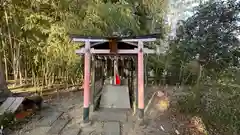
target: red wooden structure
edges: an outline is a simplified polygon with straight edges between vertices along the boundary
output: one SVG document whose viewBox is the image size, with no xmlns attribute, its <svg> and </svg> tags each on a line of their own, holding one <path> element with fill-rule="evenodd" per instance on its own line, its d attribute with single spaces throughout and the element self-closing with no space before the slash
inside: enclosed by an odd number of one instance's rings
<svg viewBox="0 0 240 135">
<path fill-rule="evenodd" d="M 71 37 L 74 42 L 83 42 L 85 43 L 84 47 L 83 47 L 78 50 L 76 50 L 76 53 L 80 55 L 84 55 L 84 107 L 83 114 L 84 114 L 83 118 L 84 122 L 88 122 L 89 120 L 89 105 L 91 104 L 90 77 L 91 57 L 96 56 L 110 56 L 107 58 L 119 57 L 119 56 L 123 57 L 127 57 L 132 56 L 132 57 L 137 59 L 136 64 L 137 62 L 136 68 L 137 66 L 137 79 L 138 83 L 137 90 L 136 95 L 137 93 L 137 102 L 139 113 L 139 117 L 143 119 L 144 113 L 144 58 L 144 53 L 154 53 L 156 52 L 152 49 L 147 48 L 147 46 L 144 46 L 144 42 L 151 42 L 156 40 L 159 36 L 158 34 L 152 34 L 154 35 L 149 35 L 133 37 L 126 37 L 122 38 L 114 37 L 88 37 L 73 35 Z M 115 84 L 120 84 L 120 77 L 118 71 L 117 72 L 118 64 L 117 59 L 115 59 L 114 64 L 117 68 L 113 67 L 114 71 L 113 76 Z"/>
</svg>

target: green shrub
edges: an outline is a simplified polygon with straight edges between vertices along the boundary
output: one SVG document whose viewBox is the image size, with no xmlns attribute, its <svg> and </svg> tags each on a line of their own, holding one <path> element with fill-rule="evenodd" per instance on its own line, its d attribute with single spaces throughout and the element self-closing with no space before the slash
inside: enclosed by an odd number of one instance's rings
<svg viewBox="0 0 240 135">
<path fill-rule="evenodd" d="M 4 127 L 4 128 L 7 127 L 12 127 L 10 126 L 14 125 L 15 121 L 16 123 L 15 115 L 12 113 L 5 113 L 1 115 L 0 118 L 0 125 Z"/>
<path fill-rule="evenodd" d="M 194 92 L 190 94 L 179 99 L 178 104 L 182 113 L 187 113 L 191 115 L 197 115 L 201 116 L 204 122 L 205 123 L 210 134 L 218 134 L 215 132 L 217 132 L 222 135 L 230 135 L 240 134 L 240 105 L 239 107 L 240 99 L 240 89 L 235 89 L 225 86 L 217 85 L 219 86 L 213 85 L 215 86 L 201 86 L 200 91 L 200 95 L 198 95 L 194 94 Z"/>
</svg>

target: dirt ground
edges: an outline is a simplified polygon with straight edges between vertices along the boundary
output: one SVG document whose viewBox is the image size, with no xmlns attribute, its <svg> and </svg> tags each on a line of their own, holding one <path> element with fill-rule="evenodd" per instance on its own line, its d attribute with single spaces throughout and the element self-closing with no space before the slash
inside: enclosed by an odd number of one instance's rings
<svg viewBox="0 0 240 135">
<path fill-rule="evenodd" d="M 137 123 L 130 133 L 132 135 L 176 135 L 180 134 L 185 135 L 184 130 L 185 130 L 186 122 L 187 121 L 186 117 L 178 113 L 178 112 L 175 105 L 176 105 L 177 97 L 184 93 L 179 89 L 175 87 L 160 87 L 156 86 L 158 87 L 148 87 L 145 92 L 145 98 L 146 96 L 145 103 L 145 107 L 146 107 L 148 102 L 151 98 L 155 91 L 164 90 L 169 94 L 170 98 L 170 104 L 169 109 L 164 112 L 160 112 L 156 109 L 154 113 L 152 113 L 156 115 L 145 115 L 145 118 L 143 122 Z M 151 109 L 150 107 L 149 110 Z"/>
<path fill-rule="evenodd" d="M 58 96 L 59 98 L 56 97 L 50 100 L 45 100 L 45 106 L 40 113 L 33 117 L 33 119 L 26 124 L 22 125 L 19 130 L 13 132 L 11 135 L 32 135 L 36 134 L 41 135 L 50 134 L 73 135 L 84 134 L 89 135 L 100 134 L 101 132 L 102 121 L 93 121 L 91 127 L 86 130 L 80 129 L 80 125 L 82 120 L 82 110 L 83 99 L 82 92 L 75 92 Z M 173 87 L 165 89 L 170 94 L 171 104 L 170 109 L 163 113 L 156 113 L 159 115 L 153 116 L 145 116 L 144 122 L 139 123 L 133 115 L 132 117 L 132 113 L 127 113 L 127 121 L 121 123 L 121 134 L 124 135 L 173 135 L 184 134 L 183 131 L 184 123 L 186 123 L 186 119 L 178 113 L 174 105 L 176 99 L 176 95 L 180 95 L 181 91 Z M 145 102 L 146 106 L 152 95 L 155 91 L 162 90 L 162 87 L 150 87 L 146 89 L 145 97 Z M 63 127 L 63 130 L 57 132 L 54 130 L 59 130 Z"/>
</svg>

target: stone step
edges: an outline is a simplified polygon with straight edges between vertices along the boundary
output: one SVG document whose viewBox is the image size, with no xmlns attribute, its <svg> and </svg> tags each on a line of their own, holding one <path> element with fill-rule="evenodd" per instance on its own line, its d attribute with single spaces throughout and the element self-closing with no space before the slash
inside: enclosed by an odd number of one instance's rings
<svg viewBox="0 0 240 135">
<path fill-rule="evenodd" d="M 69 123 L 70 119 L 66 118 L 68 119 L 59 119 L 55 121 L 53 125 L 52 124 L 50 131 L 49 129 L 48 134 L 55 135 L 59 135 L 66 125 Z"/>
<path fill-rule="evenodd" d="M 120 127 L 120 123 L 118 122 L 107 122 L 105 123 L 104 124 L 103 134 L 105 135 L 120 135 L 121 134 Z"/>
<path fill-rule="evenodd" d="M 78 124 L 71 126 L 70 127 L 66 127 L 62 130 L 61 135 L 79 135 L 80 133 L 80 125 L 76 125 Z"/>
<path fill-rule="evenodd" d="M 50 114 L 48 116 L 44 116 L 40 121 L 40 123 L 38 123 L 38 126 L 52 126 L 52 124 L 64 113 L 62 112 L 47 112 Z"/>
<path fill-rule="evenodd" d="M 29 132 L 25 134 L 28 135 L 46 135 L 48 131 L 51 127 L 38 127 L 36 128 L 35 128 Z"/>
<path fill-rule="evenodd" d="M 93 120 L 100 121 L 113 121 L 122 122 L 126 122 L 128 121 L 127 112 L 127 111 L 118 110 L 114 109 L 104 109 L 93 113 L 92 118 Z"/>
</svg>

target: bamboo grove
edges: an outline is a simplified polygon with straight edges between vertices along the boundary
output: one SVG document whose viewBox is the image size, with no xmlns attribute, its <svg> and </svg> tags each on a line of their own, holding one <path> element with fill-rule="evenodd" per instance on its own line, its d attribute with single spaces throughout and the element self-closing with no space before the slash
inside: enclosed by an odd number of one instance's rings
<svg viewBox="0 0 240 135">
<path fill-rule="evenodd" d="M 162 27 L 163 10 L 158 10 L 166 4 L 165 0 L 155 5 L 157 1 L 149 1 L 147 4 L 142 1 L 135 2 L 130 0 L 126 1 L 82 0 L 32 0 L 25 0 L 21 1 L 15 0 L 3 0 L 0 5 L 1 10 L 0 11 L 0 35 L 1 41 L 0 46 L 2 65 L 6 80 L 14 80 L 15 84 L 31 83 L 32 85 L 39 86 L 50 86 L 55 83 L 63 83 L 76 84 L 81 82 L 82 78 L 82 74 L 81 59 L 75 55 L 75 50 L 79 45 L 71 44 L 68 36 L 69 33 L 73 34 L 75 33 L 83 35 L 111 35 L 114 31 L 121 35 L 137 34 L 149 32 L 150 28 L 147 27 L 150 22 L 155 28 Z M 158 20 L 158 23 L 151 23 L 155 21 Z M 147 23 L 146 20 L 150 17 L 151 17 Z M 154 6 L 154 8 L 148 8 Z"/>
</svg>

